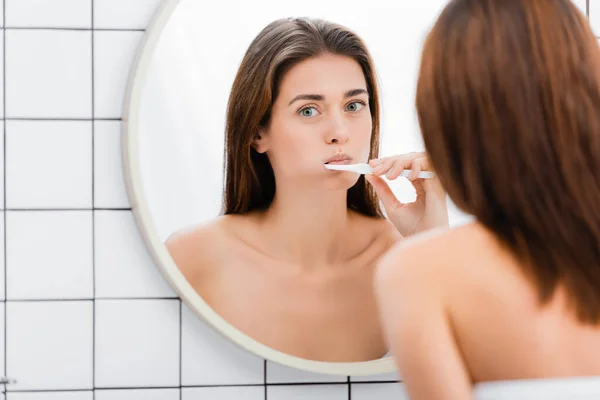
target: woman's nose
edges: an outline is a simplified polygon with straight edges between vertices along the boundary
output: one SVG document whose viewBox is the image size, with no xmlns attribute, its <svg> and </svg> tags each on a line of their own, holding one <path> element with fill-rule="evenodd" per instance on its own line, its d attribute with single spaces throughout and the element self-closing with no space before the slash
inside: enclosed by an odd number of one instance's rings
<svg viewBox="0 0 600 400">
<path fill-rule="evenodd" d="M 332 121 L 331 127 L 327 135 L 327 144 L 336 144 L 345 143 L 348 139 L 348 129 L 343 121 L 336 120 L 338 121 Z"/>
</svg>

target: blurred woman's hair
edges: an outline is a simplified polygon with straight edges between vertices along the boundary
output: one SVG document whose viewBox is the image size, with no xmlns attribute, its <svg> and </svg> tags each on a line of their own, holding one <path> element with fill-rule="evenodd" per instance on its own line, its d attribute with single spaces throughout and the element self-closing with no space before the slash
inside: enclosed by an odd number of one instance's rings
<svg viewBox="0 0 600 400">
<path fill-rule="evenodd" d="M 558 287 L 564 289 L 579 322 L 600 323 L 600 48 L 586 18 L 570 0 L 452 0 L 445 8 L 425 41 L 417 88 L 416 105 L 424 142 L 434 168 L 453 202 L 462 210 L 472 215 L 489 230 L 514 254 L 537 289 L 541 304 L 547 304 Z"/>
</svg>

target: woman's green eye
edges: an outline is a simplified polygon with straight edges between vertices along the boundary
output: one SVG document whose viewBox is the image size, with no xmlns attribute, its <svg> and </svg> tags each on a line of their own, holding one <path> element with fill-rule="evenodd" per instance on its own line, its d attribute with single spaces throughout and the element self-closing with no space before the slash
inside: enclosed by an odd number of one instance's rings
<svg viewBox="0 0 600 400">
<path fill-rule="evenodd" d="M 350 103 L 347 108 L 348 108 L 349 111 L 354 112 L 360 111 L 364 105 L 360 102 L 352 102 L 354 103 Z"/>
<path fill-rule="evenodd" d="M 305 108 L 300 111 L 303 116 L 307 117 L 311 117 L 315 115 L 316 111 L 317 110 L 313 107 L 309 107 Z"/>
</svg>

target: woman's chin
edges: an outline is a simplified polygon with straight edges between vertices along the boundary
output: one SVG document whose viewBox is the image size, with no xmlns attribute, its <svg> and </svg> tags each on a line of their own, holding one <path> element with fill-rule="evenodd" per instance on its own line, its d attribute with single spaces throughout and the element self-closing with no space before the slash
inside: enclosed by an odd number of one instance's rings
<svg viewBox="0 0 600 400">
<path fill-rule="evenodd" d="M 348 172 L 343 172 L 329 177 L 325 183 L 327 189 L 334 190 L 347 190 L 354 186 L 357 182 L 359 178 L 359 175 L 354 173 Z"/>
</svg>

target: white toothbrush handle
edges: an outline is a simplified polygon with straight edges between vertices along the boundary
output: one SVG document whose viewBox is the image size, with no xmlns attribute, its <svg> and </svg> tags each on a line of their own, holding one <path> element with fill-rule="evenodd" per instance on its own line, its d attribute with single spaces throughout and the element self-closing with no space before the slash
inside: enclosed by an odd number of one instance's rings
<svg viewBox="0 0 600 400">
<path fill-rule="evenodd" d="M 436 175 L 432 172 L 428 171 L 420 171 L 417 177 L 423 179 L 429 179 L 434 177 Z M 404 169 L 400 175 L 406 178 L 410 177 L 409 176 L 411 171 L 406 169 L 405 170 Z"/>
</svg>

